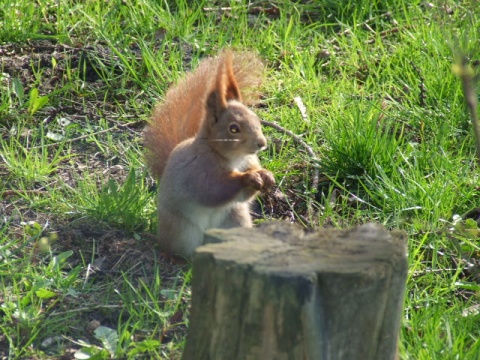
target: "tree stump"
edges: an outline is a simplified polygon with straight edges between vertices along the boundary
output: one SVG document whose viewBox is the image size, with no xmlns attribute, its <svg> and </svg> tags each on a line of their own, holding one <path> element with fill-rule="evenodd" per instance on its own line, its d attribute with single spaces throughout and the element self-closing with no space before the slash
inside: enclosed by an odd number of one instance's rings
<svg viewBox="0 0 480 360">
<path fill-rule="evenodd" d="M 405 285 L 407 275 L 406 234 L 399 232 L 387 232 L 381 225 L 369 224 L 346 230 L 332 229 L 306 230 L 286 223 L 272 223 L 259 228 L 211 229 L 206 234 L 207 245 L 198 248 L 193 260 L 192 305 L 189 329 L 183 359 L 254 360 L 272 359 L 349 360 L 388 360 L 396 357 Z"/>
</svg>

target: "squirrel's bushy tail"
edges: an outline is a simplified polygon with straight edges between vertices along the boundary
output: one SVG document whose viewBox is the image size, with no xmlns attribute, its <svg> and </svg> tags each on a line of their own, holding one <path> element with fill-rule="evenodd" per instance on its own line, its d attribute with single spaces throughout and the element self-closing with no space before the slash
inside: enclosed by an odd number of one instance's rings
<svg viewBox="0 0 480 360">
<path fill-rule="evenodd" d="M 205 116 L 207 96 L 213 91 L 215 91 L 217 75 L 227 61 L 227 57 L 231 57 L 232 61 L 233 73 L 241 93 L 243 101 L 246 105 L 253 105 L 258 99 L 258 89 L 263 79 L 263 64 L 255 54 L 248 52 L 238 52 L 224 51 L 216 57 L 203 60 L 193 72 L 189 73 L 174 86 L 168 90 L 163 101 L 156 106 L 151 119 L 145 131 L 144 143 L 146 150 L 146 161 L 154 177 L 160 179 L 170 154 L 177 144 L 196 135 Z"/>
</svg>

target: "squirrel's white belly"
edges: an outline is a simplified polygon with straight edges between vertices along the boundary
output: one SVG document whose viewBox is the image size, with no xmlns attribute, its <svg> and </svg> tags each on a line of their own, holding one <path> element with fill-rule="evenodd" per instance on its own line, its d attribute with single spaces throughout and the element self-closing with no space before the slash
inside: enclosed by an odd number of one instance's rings
<svg viewBox="0 0 480 360">
<path fill-rule="evenodd" d="M 209 207 L 200 206 L 196 204 L 191 204 L 186 214 L 190 221 L 199 227 L 203 231 L 212 228 L 217 228 L 221 227 L 228 215 L 232 207 L 232 203 L 226 206 L 218 207 L 213 208 Z"/>
</svg>

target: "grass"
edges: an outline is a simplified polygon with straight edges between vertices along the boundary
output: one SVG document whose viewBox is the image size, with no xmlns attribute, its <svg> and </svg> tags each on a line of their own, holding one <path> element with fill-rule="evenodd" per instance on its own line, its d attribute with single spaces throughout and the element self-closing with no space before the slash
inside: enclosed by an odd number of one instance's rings
<svg viewBox="0 0 480 360">
<path fill-rule="evenodd" d="M 464 103 L 461 84 L 450 69 L 459 56 L 466 56 L 474 68 L 478 62 L 480 10 L 473 0 L 431 2 L 397 0 L 381 1 L 282 1 L 257 3 L 206 1 L 96 1 L 6 0 L 0 12 L 0 195 L 0 356 L 11 359 L 97 358 L 180 358 L 188 326 L 190 266 L 169 263 L 157 252 L 151 235 L 155 230 L 155 185 L 144 166 L 141 131 L 156 101 L 161 98 L 168 86 L 203 58 L 225 47 L 252 49 L 264 57 L 268 70 L 262 107 L 255 111 L 265 120 L 274 121 L 302 137 L 313 148 L 319 160 L 315 163 L 292 138 L 265 127 L 271 148 L 261 156 L 264 166 L 274 172 L 283 198 L 269 194 L 261 199 L 261 218 L 293 219 L 317 226 L 350 226 L 374 220 L 390 228 L 401 228 L 409 234 L 409 271 L 401 336 L 400 359 L 477 359 L 480 355 L 479 295 L 479 181 L 472 127 Z M 300 96 L 309 116 L 304 121 L 293 98 Z M 311 189 L 314 166 L 321 171 L 319 188 Z"/>
</svg>

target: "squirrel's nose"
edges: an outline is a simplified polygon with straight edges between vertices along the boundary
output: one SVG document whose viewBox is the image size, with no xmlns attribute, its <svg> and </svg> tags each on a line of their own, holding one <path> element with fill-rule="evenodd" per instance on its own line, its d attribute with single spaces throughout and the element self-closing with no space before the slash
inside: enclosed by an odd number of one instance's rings
<svg viewBox="0 0 480 360">
<path fill-rule="evenodd" d="M 262 137 L 257 140 L 257 145 L 259 149 L 259 150 L 263 150 L 266 149 L 267 142 L 265 137 Z"/>
</svg>

